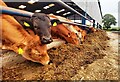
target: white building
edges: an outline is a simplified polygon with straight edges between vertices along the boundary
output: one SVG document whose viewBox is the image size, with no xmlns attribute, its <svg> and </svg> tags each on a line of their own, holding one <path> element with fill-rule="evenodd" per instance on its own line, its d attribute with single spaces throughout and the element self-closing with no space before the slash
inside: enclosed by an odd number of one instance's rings
<svg viewBox="0 0 120 82">
<path fill-rule="evenodd" d="M 71 0 L 77 4 L 75 5 L 77 5 L 83 10 L 97 22 L 101 25 L 102 25 L 102 15 L 101 6 L 99 0 Z"/>
</svg>

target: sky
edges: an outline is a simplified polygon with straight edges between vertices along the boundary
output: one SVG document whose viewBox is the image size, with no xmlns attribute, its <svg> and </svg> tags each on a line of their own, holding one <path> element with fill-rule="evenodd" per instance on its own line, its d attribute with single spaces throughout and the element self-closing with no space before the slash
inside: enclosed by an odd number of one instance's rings
<svg viewBox="0 0 120 82">
<path fill-rule="evenodd" d="M 100 0 L 101 8 L 102 8 L 102 12 L 103 16 L 106 14 L 111 14 L 115 17 L 117 22 L 118 22 L 118 8 L 118 3 L 120 0 Z M 118 26 L 118 23 L 117 24 L 116 26 Z"/>
</svg>

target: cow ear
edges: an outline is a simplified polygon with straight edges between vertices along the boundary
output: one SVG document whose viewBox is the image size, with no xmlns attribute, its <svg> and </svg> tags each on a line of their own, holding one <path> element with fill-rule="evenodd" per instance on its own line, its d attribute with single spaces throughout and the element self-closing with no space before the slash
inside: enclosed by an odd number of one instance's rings
<svg viewBox="0 0 120 82">
<path fill-rule="evenodd" d="M 62 23 L 57 19 L 53 19 L 52 21 L 51 19 L 51 24 L 54 26 L 58 26 L 56 25 L 60 24 Z"/>
<path fill-rule="evenodd" d="M 19 16 L 14 16 L 15 19 L 23 26 L 28 27 L 32 27 L 32 23 L 30 19 L 30 18 Z"/>
<path fill-rule="evenodd" d="M 31 27 L 29 28 L 33 27 L 33 26 L 32 22 L 24 20 L 22 21 L 21 21 L 23 26 L 27 27 Z"/>
<path fill-rule="evenodd" d="M 24 21 L 24 26 L 29 27 L 30 27 L 30 24 Z"/>
<path fill-rule="evenodd" d="M 32 23 L 31 19 L 27 20 L 23 20 L 23 25 L 27 27 L 33 27 L 33 23 Z"/>
<path fill-rule="evenodd" d="M 54 21 L 53 26 L 57 26 L 57 23 L 55 22 Z"/>
</svg>

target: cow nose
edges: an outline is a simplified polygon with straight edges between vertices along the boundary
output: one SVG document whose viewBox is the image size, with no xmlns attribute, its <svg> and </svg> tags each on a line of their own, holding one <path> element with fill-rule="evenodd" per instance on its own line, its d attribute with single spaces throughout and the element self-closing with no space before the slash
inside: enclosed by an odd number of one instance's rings
<svg viewBox="0 0 120 82">
<path fill-rule="evenodd" d="M 44 44 L 48 44 L 52 42 L 53 41 L 52 38 L 43 38 L 45 37 L 41 38 L 41 43 Z"/>
</svg>

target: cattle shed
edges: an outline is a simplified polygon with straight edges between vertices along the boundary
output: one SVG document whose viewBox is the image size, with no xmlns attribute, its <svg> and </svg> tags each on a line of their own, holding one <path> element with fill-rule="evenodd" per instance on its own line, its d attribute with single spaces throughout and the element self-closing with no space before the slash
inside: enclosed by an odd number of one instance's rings
<svg viewBox="0 0 120 82">
<path fill-rule="evenodd" d="M 21 1 L 17 0 L 15 1 L 13 0 L 2 0 L 10 7 L 11 7 L 24 10 L 31 12 L 38 12 L 48 14 L 52 14 L 57 15 L 71 19 L 74 23 L 75 22 L 85 25 L 92 26 L 97 28 L 101 28 L 102 22 L 102 14 L 100 2 L 99 0 L 19 0 Z"/>
</svg>

